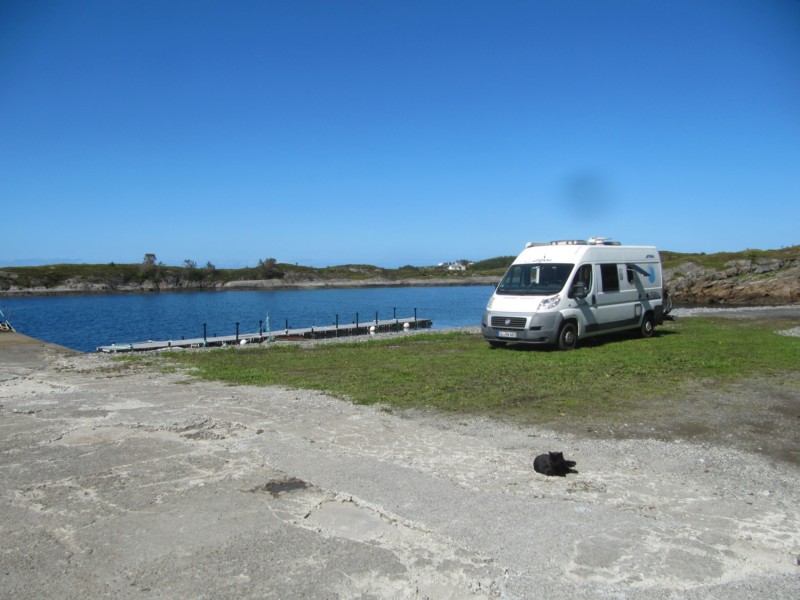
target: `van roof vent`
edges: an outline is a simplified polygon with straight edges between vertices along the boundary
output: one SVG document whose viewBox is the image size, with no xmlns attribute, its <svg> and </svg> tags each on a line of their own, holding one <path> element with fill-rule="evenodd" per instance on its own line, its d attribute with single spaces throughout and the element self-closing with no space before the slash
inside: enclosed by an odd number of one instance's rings
<svg viewBox="0 0 800 600">
<path fill-rule="evenodd" d="M 597 236 L 584 240 L 573 239 L 571 240 L 555 240 L 547 242 L 528 242 L 525 246 L 525 248 L 540 246 L 584 245 L 601 245 L 618 246 L 622 244 L 617 241 L 613 241 L 608 237 L 602 237 Z"/>
<path fill-rule="evenodd" d="M 583 240 L 556 240 L 549 242 L 549 245 L 585 245 L 588 243 Z"/>
<path fill-rule="evenodd" d="M 618 246 L 622 244 L 617 241 L 613 241 L 608 237 L 598 237 L 596 236 L 591 238 L 586 242 L 591 245 L 611 245 Z"/>
</svg>

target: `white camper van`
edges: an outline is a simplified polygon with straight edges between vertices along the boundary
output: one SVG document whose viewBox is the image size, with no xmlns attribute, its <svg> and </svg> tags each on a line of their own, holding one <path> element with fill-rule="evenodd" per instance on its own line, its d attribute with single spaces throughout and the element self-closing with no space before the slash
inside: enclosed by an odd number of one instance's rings
<svg viewBox="0 0 800 600">
<path fill-rule="evenodd" d="M 543 243 L 529 243 L 505 274 L 488 303 L 482 322 L 482 335 L 493 346 L 502 346 L 508 343 L 555 345 L 562 349 L 574 349 L 579 340 L 591 336 L 637 328 L 643 337 L 651 337 L 655 326 L 664 322 L 661 260 L 657 248 L 649 246 L 624 246 L 605 238 L 591 238 L 587 241 L 565 240 Z"/>
</svg>

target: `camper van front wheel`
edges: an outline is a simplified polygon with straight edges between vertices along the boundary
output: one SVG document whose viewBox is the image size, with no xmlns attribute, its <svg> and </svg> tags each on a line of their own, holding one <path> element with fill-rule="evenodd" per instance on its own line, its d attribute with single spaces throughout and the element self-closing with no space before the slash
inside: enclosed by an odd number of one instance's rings
<svg viewBox="0 0 800 600">
<path fill-rule="evenodd" d="M 577 347 L 578 338 L 576 325 L 571 322 L 565 322 L 562 326 L 559 333 L 558 344 L 559 349 L 564 350 L 570 350 Z"/>
<path fill-rule="evenodd" d="M 654 321 L 652 313 L 647 313 L 644 317 L 641 325 L 640 330 L 641 337 L 646 338 L 651 338 L 654 334 Z"/>
</svg>

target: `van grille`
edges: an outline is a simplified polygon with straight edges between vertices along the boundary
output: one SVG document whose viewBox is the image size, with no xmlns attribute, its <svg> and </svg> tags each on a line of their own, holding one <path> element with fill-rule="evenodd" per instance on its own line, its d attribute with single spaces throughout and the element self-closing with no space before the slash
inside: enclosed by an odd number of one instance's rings
<svg viewBox="0 0 800 600">
<path fill-rule="evenodd" d="M 526 317 L 514 317 L 496 316 L 492 316 L 491 321 L 491 326 L 495 328 L 520 329 L 524 329 L 526 324 Z"/>
</svg>

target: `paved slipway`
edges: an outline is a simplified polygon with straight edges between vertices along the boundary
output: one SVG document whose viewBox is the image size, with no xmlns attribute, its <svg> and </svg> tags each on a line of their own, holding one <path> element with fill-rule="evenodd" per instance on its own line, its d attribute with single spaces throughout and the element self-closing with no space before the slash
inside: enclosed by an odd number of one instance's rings
<svg viewBox="0 0 800 600">
<path fill-rule="evenodd" d="M 183 373 L 161 373 L 102 355 L 77 355 L 12 333 L 0 340 L 0 597 L 7 598 L 591 598 L 800 598 L 800 466 L 732 446 L 685 439 L 603 439 L 472 418 L 398 412 L 356 405 L 318 393 L 280 388 L 233 387 L 193 380 Z M 535 453 L 558 449 L 577 462 L 579 473 L 560 479 L 537 475 L 530 466 Z M 800 407 L 797 384 L 783 390 Z"/>
</svg>

